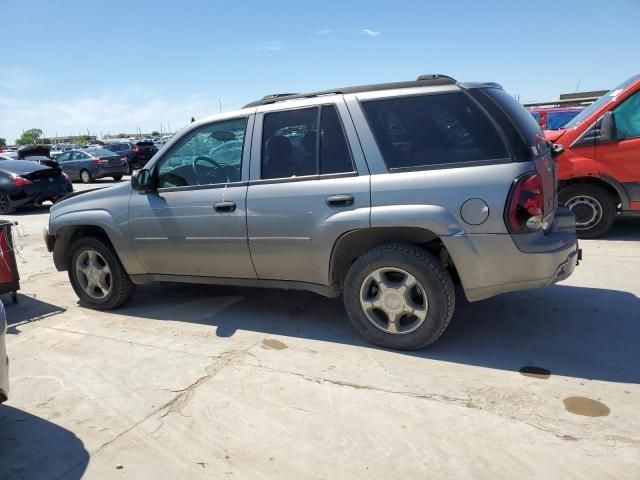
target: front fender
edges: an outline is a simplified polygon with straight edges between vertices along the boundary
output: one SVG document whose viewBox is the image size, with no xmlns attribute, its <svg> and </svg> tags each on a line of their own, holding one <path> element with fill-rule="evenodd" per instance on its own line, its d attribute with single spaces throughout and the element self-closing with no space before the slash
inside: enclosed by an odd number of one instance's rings
<svg viewBox="0 0 640 480">
<path fill-rule="evenodd" d="M 123 233 L 114 217 L 107 210 L 84 210 L 62 213 L 49 221 L 49 234 L 56 237 L 53 253 L 54 264 L 59 271 L 67 270 L 68 250 L 73 239 L 73 235 L 79 227 L 97 228 L 104 231 L 128 274 L 137 274 L 146 273 L 136 256 L 131 242 Z"/>
</svg>

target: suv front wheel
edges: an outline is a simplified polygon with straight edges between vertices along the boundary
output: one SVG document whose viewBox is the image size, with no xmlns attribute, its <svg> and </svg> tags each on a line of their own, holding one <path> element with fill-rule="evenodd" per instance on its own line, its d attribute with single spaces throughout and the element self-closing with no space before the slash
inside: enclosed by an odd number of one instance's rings
<svg viewBox="0 0 640 480">
<path fill-rule="evenodd" d="M 102 240 L 94 237 L 85 237 L 75 241 L 70 248 L 70 258 L 68 268 L 68 274 L 73 288 L 82 304 L 94 309 L 107 310 L 116 308 L 127 302 L 134 293 L 135 287 L 112 248 Z"/>
<path fill-rule="evenodd" d="M 414 350 L 428 346 L 439 338 L 451 321 L 455 304 L 455 294 L 451 277 L 434 256 L 422 248 L 410 244 L 388 243 L 370 249 L 353 263 L 345 279 L 344 290 L 344 302 L 351 321 L 360 334 L 373 343 L 384 347 L 403 350 Z"/>
</svg>

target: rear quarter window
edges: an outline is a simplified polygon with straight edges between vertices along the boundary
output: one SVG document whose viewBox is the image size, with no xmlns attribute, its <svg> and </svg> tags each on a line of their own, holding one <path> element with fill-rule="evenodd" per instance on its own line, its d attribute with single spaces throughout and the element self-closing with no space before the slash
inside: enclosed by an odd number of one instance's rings
<svg viewBox="0 0 640 480">
<path fill-rule="evenodd" d="M 509 153 L 500 136 L 485 113 L 463 92 L 388 98 L 362 102 L 362 106 L 379 148 L 389 169 L 415 169 L 483 161 L 504 160 L 509 158 Z"/>
<path fill-rule="evenodd" d="M 503 90 L 498 88 L 487 88 L 482 90 L 507 116 L 515 126 L 525 142 L 530 151 L 530 156 L 536 157 L 548 153 L 550 149 L 540 126 L 528 110 L 523 107 L 516 99 Z"/>
</svg>

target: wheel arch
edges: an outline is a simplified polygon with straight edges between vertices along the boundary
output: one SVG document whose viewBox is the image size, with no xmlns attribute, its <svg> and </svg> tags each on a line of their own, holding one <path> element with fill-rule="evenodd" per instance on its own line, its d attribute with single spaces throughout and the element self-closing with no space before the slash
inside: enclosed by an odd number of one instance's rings
<svg viewBox="0 0 640 480">
<path fill-rule="evenodd" d="M 408 243 L 420 246 L 434 254 L 440 261 L 443 266 L 449 270 L 454 280 L 458 278 L 453 261 L 447 249 L 438 235 L 429 229 L 418 227 L 372 227 L 368 228 L 349 231 L 340 236 L 335 242 L 332 250 L 329 268 L 329 279 L 332 289 L 338 292 L 342 290 L 344 279 L 353 262 L 368 250 L 383 243 L 394 242 Z"/>
<path fill-rule="evenodd" d="M 578 184 L 587 184 L 597 186 L 602 188 L 615 198 L 616 204 L 621 204 L 622 210 L 626 210 L 630 209 L 630 199 L 623 185 L 613 178 L 607 175 L 603 175 L 600 177 L 590 176 L 578 177 L 560 181 L 558 183 L 558 191 L 561 191 L 565 187 Z"/>
<path fill-rule="evenodd" d="M 84 236 L 90 236 L 102 239 L 112 248 L 120 260 L 128 274 L 146 273 L 143 269 L 133 251 L 131 243 L 123 233 L 109 212 L 102 210 L 95 210 L 68 213 L 55 218 L 50 226 L 50 233 L 56 236 L 53 251 L 53 259 L 57 270 L 63 271 L 67 270 L 70 251 L 71 246 L 75 240 Z"/>
</svg>

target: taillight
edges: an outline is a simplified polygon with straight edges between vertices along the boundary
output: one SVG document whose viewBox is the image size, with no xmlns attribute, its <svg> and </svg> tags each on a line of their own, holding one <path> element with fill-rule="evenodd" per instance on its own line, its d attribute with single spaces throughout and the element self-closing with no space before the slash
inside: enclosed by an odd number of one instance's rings
<svg viewBox="0 0 640 480">
<path fill-rule="evenodd" d="M 137 145 L 135 145 L 133 149 L 135 152 L 139 152 L 140 151 L 140 147 Z"/>
<path fill-rule="evenodd" d="M 128 161 L 128 159 L 125 155 L 125 157 L 121 157 L 121 164 L 123 165 L 127 165 Z"/>
<path fill-rule="evenodd" d="M 17 186 L 23 186 L 32 184 L 33 183 L 29 180 L 17 175 L 13 174 L 12 177 L 12 183 Z"/>
<path fill-rule="evenodd" d="M 531 173 L 519 177 L 514 184 L 510 195 L 506 213 L 506 221 L 508 229 L 512 233 L 527 233 L 536 231 L 545 227 L 543 210 L 544 202 L 543 186 L 542 177 L 536 173 Z"/>
<path fill-rule="evenodd" d="M 109 165 L 109 160 L 107 159 L 94 159 L 93 162 L 94 164 L 99 165 Z"/>
</svg>

